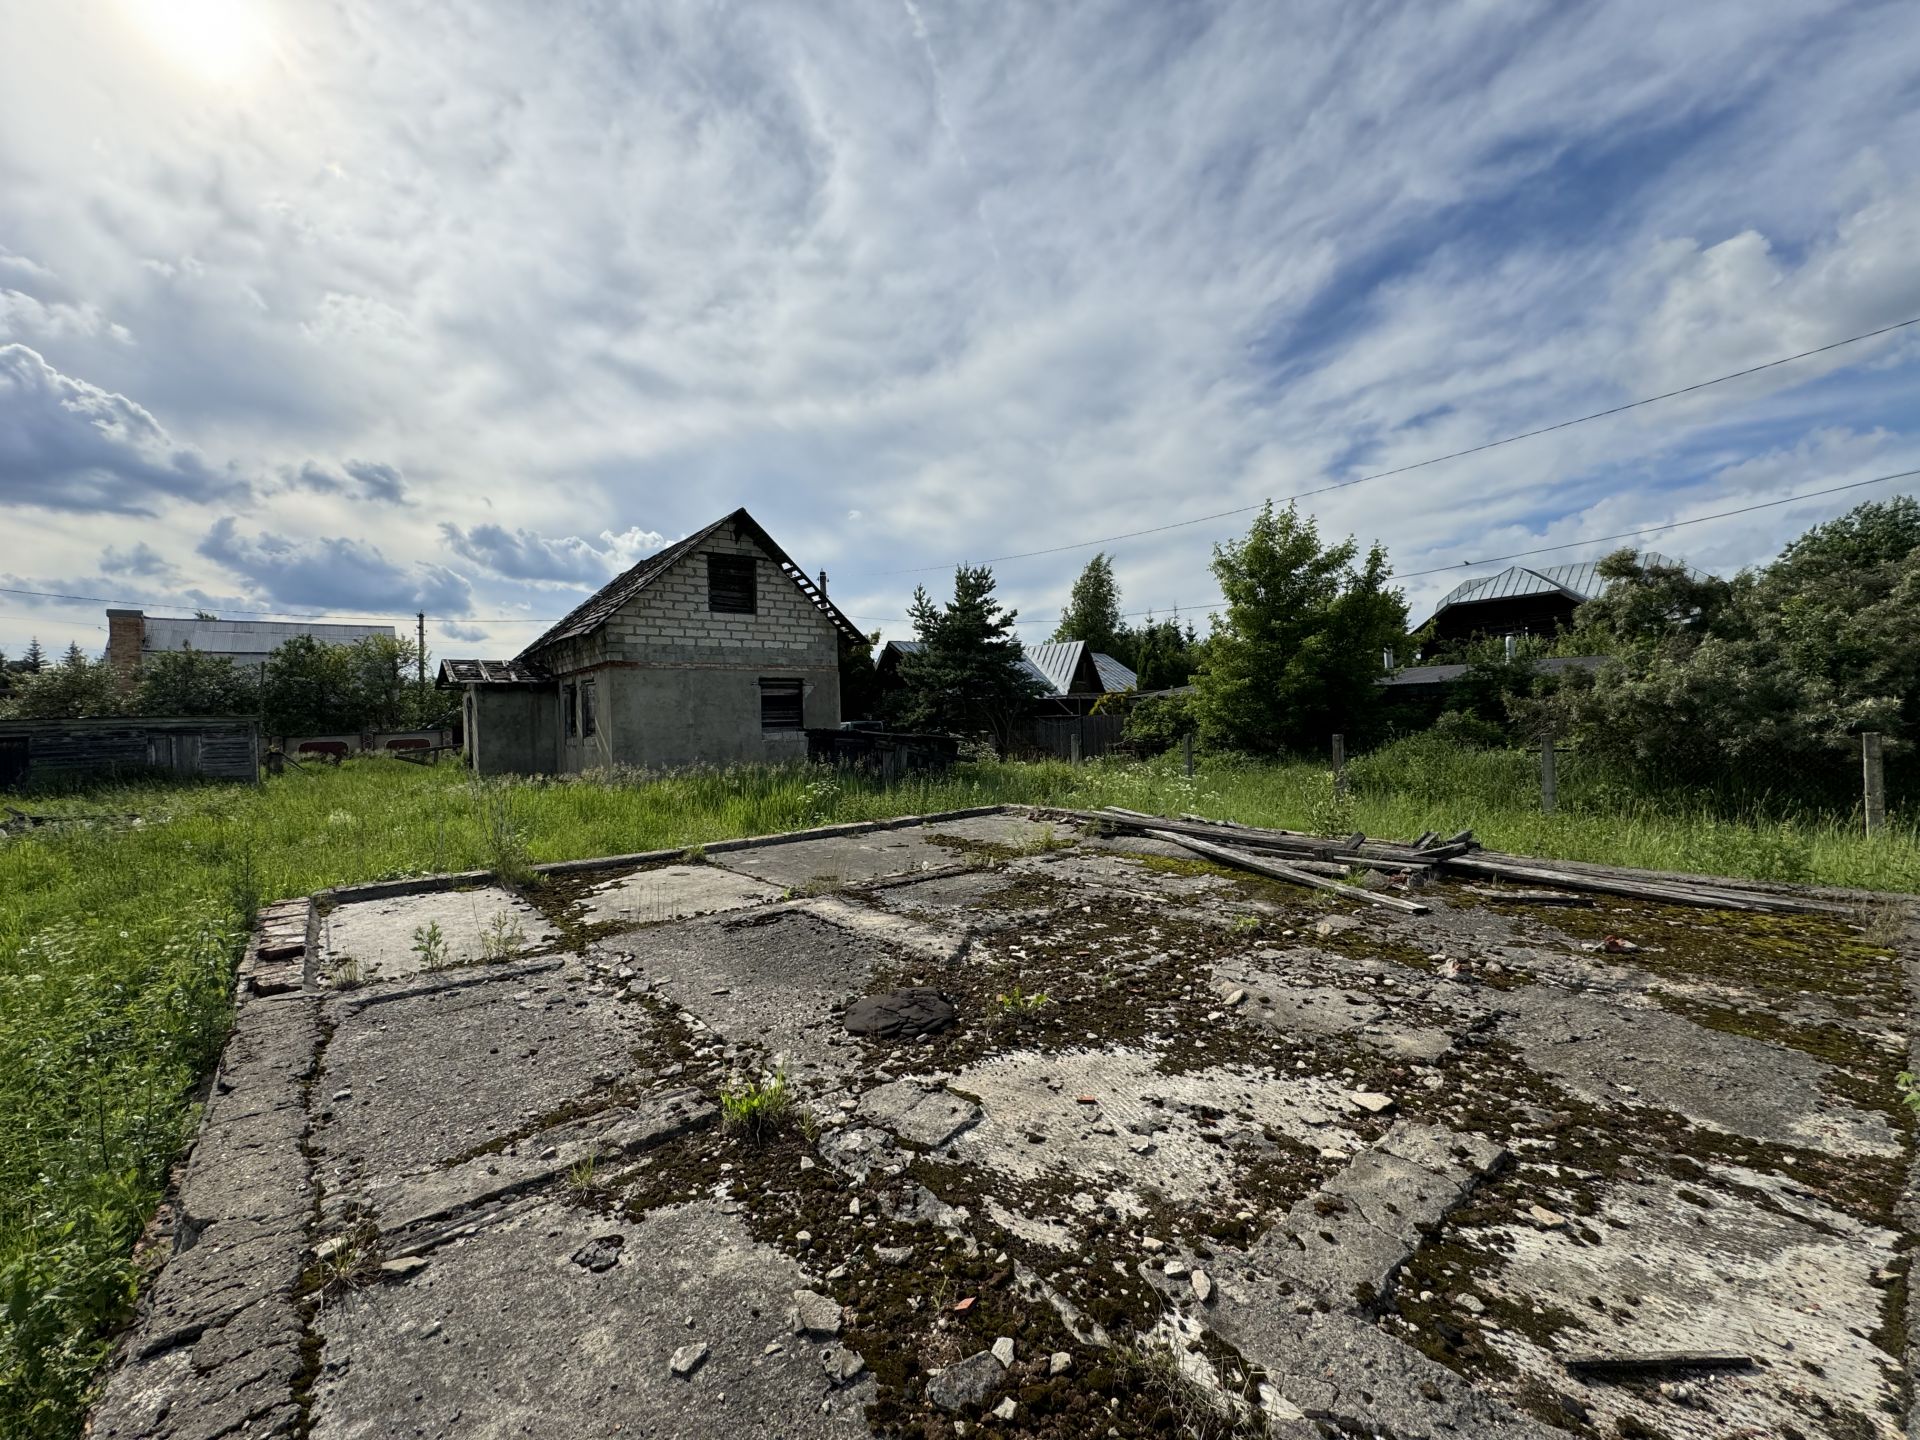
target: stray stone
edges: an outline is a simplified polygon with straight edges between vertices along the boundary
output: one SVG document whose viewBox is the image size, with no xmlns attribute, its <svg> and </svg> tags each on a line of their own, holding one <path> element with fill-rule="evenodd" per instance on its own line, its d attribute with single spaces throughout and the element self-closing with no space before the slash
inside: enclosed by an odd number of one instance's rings
<svg viewBox="0 0 1920 1440">
<path fill-rule="evenodd" d="M 1243 1003 L 1247 997 L 1247 992 L 1243 989 L 1235 989 L 1226 996 L 1223 1003 L 1230 1008 L 1235 1007 Z"/>
<path fill-rule="evenodd" d="M 801 1156 L 799 1163 L 799 1168 L 803 1171 L 810 1170 L 815 1168 L 815 1163 L 810 1156 Z"/>
<path fill-rule="evenodd" d="M 913 1246 L 875 1246 L 872 1252 L 875 1258 L 883 1263 L 895 1266 L 904 1266 L 913 1253 Z"/>
<path fill-rule="evenodd" d="M 991 1351 L 982 1351 L 933 1375 L 927 1383 L 927 1394 L 929 1401 L 940 1408 L 951 1412 L 982 1404 L 1003 1379 L 1007 1372 Z"/>
<path fill-rule="evenodd" d="M 822 1365 L 830 1381 L 837 1385 L 847 1384 L 865 1369 L 864 1359 L 857 1353 L 840 1345 L 828 1349 L 822 1356 Z"/>
<path fill-rule="evenodd" d="M 1017 1402 L 1011 1397 L 1006 1397 L 990 1412 L 997 1418 L 1004 1422 L 1009 1422 L 1013 1420 L 1018 1410 Z"/>
<path fill-rule="evenodd" d="M 1190 1282 L 1196 1298 L 1200 1303 L 1204 1304 L 1208 1302 L 1213 1292 L 1213 1284 L 1209 1276 L 1204 1271 L 1195 1269 L 1190 1276 Z"/>
<path fill-rule="evenodd" d="M 1374 1114 L 1381 1114 L 1395 1107 L 1395 1100 L 1390 1096 L 1376 1092 L 1350 1092 L 1346 1097 L 1348 1103 L 1358 1109 Z"/>
<path fill-rule="evenodd" d="M 428 1261 L 422 1257 L 412 1256 L 386 1261 L 379 1266 L 380 1272 L 385 1276 L 396 1279 L 404 1279 L 427 1267 Z"/>
<path fill-rule="evenodd" d="M 810 1246 L 813 1238 L 810 1231 L 802 1230 L 796 1233 L 795 1240 L 796 1244 L 803 1249 Z"/>
<path fill-rule="evenodd" d="M 1536 1203 L 1528 1206 L 1527 1217 L 1540 1229 L 1551 1229 L 1564 1227 L 1567 1223 L 1565 1217 Z"/>
<path fill-rule="evenodd" d="M 594 1273 L 602 1273 L 612 1268 L 617 1264 L 625 1237 L 616 1233 L 594 1238 L 574 1253 L 571 1258 L 573 1262 Z"/>
<path fill-rule="evenodd" d="M 811 1334 L 831 1335 L 839 1333 L 842 1323 L 842 1308 L 836 1301 L 810 1290 L 802 1289 L 792 1292 L 796 1308 L 795 1330 Z"/>
<path fill-rule="evenodd" d="M 710 1352 L 710 1346 L 703 1342 L 682 1346 L 674 1352 L 670 1362 L 671 1374 L 683 1377 L 689 1376 L 704 1363 Z"/>
<path fill-rule="evenodd" d="M 349 1237 L 343 1235 L 330 1237 L 313 1247 L 313 1253 L 316 1258 L 323 1261 L 330 1259 L 347 1245 Z"/>
<path fill-rule="evenodd" d="M 1314 933 L 1320 937 L 1325 938 L 1356 928 L 1360 922 L 1349 916 L 1343 915 L 1331 915 L 1318 922 L 1314 928 Z"/>
<path fill-rule="evenodd" d="M 1163 1265 L 1163 1273 L 1172 1278 L 1180 1278 L 1189 1274 L 1189 1267 L 1182 1261 L 1175 1259 L 1170 1259 Z"/>
<path fill-rule="evenodd" d="M 1084 1105 L 1098 1104 L 1096 1096 L 1085 1094 L 1075 1096 L 1076 1103 Z"/>
<path fill-rule="evenodd" d="M 848 1277 L 850 1270 L 846 1264 L 839 1264 L 828 1271 L 825 1278 L 830 1282 L 837 1282 Z"/>
<path fill-rule="evenodd" d="M 1458 1305 L 1470 1314 L 1479 1315 L 1485 1312 L 1485 1305 L 1477 1296 L 1471 1293 L 1462 1293 L 1458 1298 Z"/>
<path fill-rule="evenodd" d="M 767 1356 L 771 1356 L 783 1353 L 784 1349 L 784 1345 L 779 1342 L 771 1342 L 763 1348 L 763 1355 Z"/>
<path fill-rule="evenodd" d="M 1071 1368 L 1072 1358 L 1070 1352 L 1053 1352 L 1049 1359 L 1048 1373 L 1050 1377 L 1056 1377 L 1066 1372 Z"/>
<path fill-rule="evenodd" d="M 1002 1366 L 1010 1369 L 1014 1363 L 1015 1351 L 1014 1341 L 1009 1337 L 1002 1337 L 996 1338 L 991 1347 L 991 1354 L 999 1361 Z"/>
<path fill-rule="evenodd" d="M 1147 1236 L 1141 1240 L 1142 1247 L 1150 1253 L 1158 1252 L 1164 1248 L 1164 1242 L 1157 1237 Z"/>
</svg>

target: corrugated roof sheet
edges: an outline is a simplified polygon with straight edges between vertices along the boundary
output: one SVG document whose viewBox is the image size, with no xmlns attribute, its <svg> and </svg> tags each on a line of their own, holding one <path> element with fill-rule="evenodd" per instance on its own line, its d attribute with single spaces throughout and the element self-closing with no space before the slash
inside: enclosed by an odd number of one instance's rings
<svg viewBox="0 0 1920 1440">
<path fill-rule="evenodd" d="M 1461 678 L 1470 668 L 1466 663 L 1403 667 L 1377 683 L 1388 686 L 1412 686 L 1445 684 Z M 1601 656 L 1546 657 L 1535 662 L 1536 671 L 1551 674 L 1577 669 L 1597 670 L 1605 664 L 1608 657 Z"/>
<path fill-rule="evenodd" d="M 553 678 L 542 666 L 518 660 L 511 661 L 468 659 L 445 659 L 440 664 L 437 682 L 441 685 L 460 684 L 547 684 Z"/>
<path fill-rule="evenodd" d="M 1025 652 L 1029 666 L 1041 676 L 1053 695 L 1063 695 L 1072 693 L 1074 677 L 1086 647 L 1083 641 L 1046 642 L 1026 647 Z"/>
<path fill-rule="evenodd" d="M 1490 575 L 1477 577 L 1463 582 L 1438 602 L 1428 619 L 1455 605 L 1477 603 L 1535 594 L 1562 593 L 1579 602 L 1597 598 L 1607 586 L 1597 573 L 1598 560 L 1576 564 L 1535 568 L 1516 565 Z M 1706 573 L 1657 552 L 1645 551 L 1639 553 L 1642 563 L 1650 565 L 1680 565 L 1697 579 L 1710 578 Z M 1417 630 L 1428 621 L 1412 627 Z"/>
<path fill-rule="evenodd" d="M 763 527 L 742 507 L 639 562 L 578 606 L 520 652 L 523 658 L 562 640 L 590 633 L 606 623 L 619 609 L 718 530 L 731 523 L 749 529 L 782 573 L 847 637 L 859 643 L 867 638 L 806 576 Z"/>
<path fill-rule="evenodd" d="M 1093 659 L 1103 687 L 1107 692 L 1118 692 L 1137 688 L 1138 678 L 1136 672 L 1110 656 L 1096 651 Z"/>
<path fill-rule="evenodd" d="M 174 651 L 190 645 L 196 651 L 215 655 L 264 657 L 292 638 L 308 636 L 323 644 L 342 645 L 372 636 L 396 637 L 394 626 L 371 624 L 311 624 L 302 622 L 142 617 L 142 651 Z"/>
</svg>

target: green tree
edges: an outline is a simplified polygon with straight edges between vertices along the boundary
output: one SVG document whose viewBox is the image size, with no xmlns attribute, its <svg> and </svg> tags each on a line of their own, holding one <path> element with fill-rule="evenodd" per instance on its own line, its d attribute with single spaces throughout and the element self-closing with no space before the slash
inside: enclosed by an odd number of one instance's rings
<svg viewBox="0 0 1920 1440">
<path fill-rule="evenodd" d="M 263 663 L 260 680 L 260 708 L 267 734 L 286 736 L 357 732 L 361 728 L 362 710 L 354 685 L 354 666 L 345 647 L 323 645 L 310 636 L 296 636 L 280 645 Z"/>
<path fill-rule="evenodd" d="M 26 673 L 38 674 L 46 667 L 45 654 L 36 636 L 31 638 L 28 648 L 23 657 L 21 669 Z"/>
<path fill-rule="evenodd" d="M 1174 619 L 1157 620 L 1149 613 L 1142 625 L 1123 634 L 1123 651 L 1116 655 L 1136 671 L 1138 690 L 1149 691 L 1177 688 L 1187 684 L 1200 663 L 1203 652 L 1202 643 L 1190 621 L 1184 628 Z"/>
<path fill-rule="evenodd" d="M 918 587 L 909 610 L 922 650 L 902 658 L 899 670 L 901 688 L 895 700 L 896 722 L 911 729 L 990 737 L 999 753 L 1004 755 L 1041 689 L 1021 664 L 1025 652 L 1013 629 L 1018 612 L 1003 609 L 994 595 L 995 582 L 990 568 L 961 566 L 955 572 L 953 598 L 942 608 Z"/>
<path fill-rule="evenodd" d="M 1069 599 L 1052 638 L 1056 642 L 1077 640 L 1085 642 L 1089 650 L 1125 659 L 1129 648 L 1120 609 L 1120 593 L 1108 555 L 1103 552 L 1095 555 L 1086 565 L 1071 587 Z"/>
<path fill-rule="evenodd" d="M 873 658 L 880 641 L 880 632 L 876 631 L 857 643 L 842 634 L 839 641 L 839 664 L 841 691 L 841 714 L 844 719 L 873 719 L 879 717 L 883 703 L 881 679 Z"/>
<path fill-rule="evenodd" d="M 1212 567 L 1227 603 L 1225 613 L 1215 617 L 1204 662 L 1196 675 L 1196 715 L 1201 741 L 1208 746 L 1264 754 L 1289 749 L 1320 751 L 1334 731 L 1364 741 L 1378 727 L 1382 650 L 1405 633 L 1407 613 L 1403 594 L 1388 586 L 1390 571 L 1384 551 L 1376 544 L 1357 567 L 1358 546 L 1351 536 L 1339 545 L 1323 546 L 1313 519 L 1301 517 L 1293 505 L 1277 513 L 1269 502 L 1255 519 L 1246 538 L 1215 547 Z"/>
<path fill-rule="evenodd" d="M 60 663 L 18 676 L 9 704 L 12 716 L 23 719 L 72 719 L 114 715 L 120 712 L 123 699 L 115 670 L 103 661 L 91 661 L 83 653 L 70 655 Z"/>
<path fill-rule="evenodd" d="M 138 682 L 130 702 L 132 713 L 148 716 L 246 716 L 259 712 L 259 682 L 256 673 L 236 667 L 228 657 L 212 656 L 185 646 L 181 650 L 155 653 L 143 661 Z"/>
</svg>

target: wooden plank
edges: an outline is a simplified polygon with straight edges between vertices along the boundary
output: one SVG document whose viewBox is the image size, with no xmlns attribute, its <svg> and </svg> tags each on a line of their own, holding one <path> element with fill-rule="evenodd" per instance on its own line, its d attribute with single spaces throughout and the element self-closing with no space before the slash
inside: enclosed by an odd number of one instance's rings
<svg viewBox="0 0 1920 1440">
<path fill-rule="evenodd" d="M 1162 839 L 1221 862 L 1275 878 L 1341 895 L 1346 898 L 1410 914 L 1428 913 L 1428 907 L 1420 903 L 1380 894 L 1332 880 L 1263 856 L 1254 855 L 1191 836 L 1163 830 L 1148 831 L 1153 838 Z"/>
<path fill-rule="evenodd" d="M 1826 902 L 1808 901 L 1755 893 L 1735 894 L 1706 887 L 1599 876 L 1554 870 L 1490 857 L 1483 853 L 1473 857 L 1457 857 L 1443 862 L 1441 868 L 1448 873 L 1459 871 L 1527 881 L 1564 889 L 1580 890 L 1689 906 L 1756 912 L 1822 914 L 1850 913 L 1847 908 Z"/>
<path fill-rule="evenodd" d="M 1511 890 L 1488 886 L 1468 884 L 1464 888 L 1471 893 L 1505 901 L 1573 906 L 1591 906 L 1594 902 L 1590 896 L 1547 890 Z"/>
<path fill-rule="evenodd" d="M 1621 1377 L 1694 1371 L 1723 1371 L 1752 1369 L 1755 1363 L 1751 1356 L 1740 1352 L 1699 1350 L 1695 1351 L 1652 1351 L 1636 1353 L 1577 1353 L 1562 1357 L 1562 1364 L 1569 1370 L 1588 1375 Z"/>
</svg>

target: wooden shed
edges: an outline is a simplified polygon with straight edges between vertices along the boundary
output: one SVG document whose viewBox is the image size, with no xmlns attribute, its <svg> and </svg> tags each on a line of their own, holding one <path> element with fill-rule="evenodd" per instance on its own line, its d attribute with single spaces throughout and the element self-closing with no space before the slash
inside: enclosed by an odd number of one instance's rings
<svg viewBox="0 0 1920 1440">
<path fill-rule="evenodd" d="M 254 782 L 258 779 L 261 754 L 259 723 L 251 718 L 207 717 L 105 717 L 75 720 L 0 720 L 0 790 L 66 778 L 129 778 L 155 773 Z"/>
</svg>

